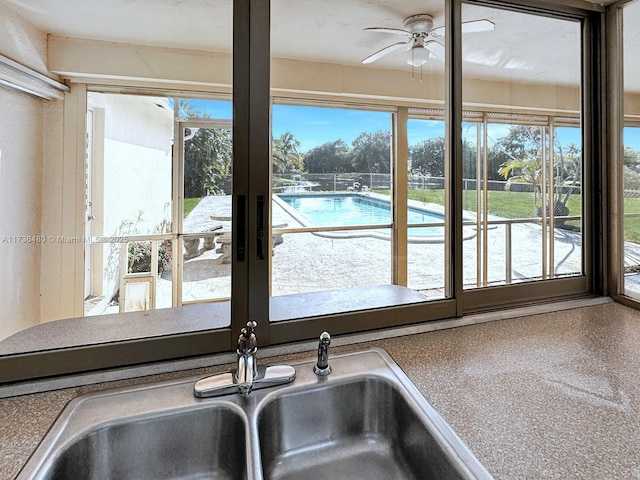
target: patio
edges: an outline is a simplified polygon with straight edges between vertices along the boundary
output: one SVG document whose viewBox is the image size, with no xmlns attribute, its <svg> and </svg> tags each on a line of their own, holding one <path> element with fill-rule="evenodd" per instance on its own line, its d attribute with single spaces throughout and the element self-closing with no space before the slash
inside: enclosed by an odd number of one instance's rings
<svg viewBox="0 0 640 480">
<path fill-rule="evenodd" d="M 283 243 L 275 248 L 272 263 L 272 292 L 274 296 L 349 287 L 390 284 L 391 280 L 392 262 L 391 241 L 371 237 L 329 238 L 311 233 L 283 233 Z M 187 301 L 208 298 L 224 298 L 230 294 L 230 266 L 218 263 L 219 254 L 211 250 L 184 264 L 183 300 Z M 443 298 L 445 258 L 446 254 L 443 243 L 410 243 L 408 247 L 408 286 L 423 293 L 430 298 Z M 531 224 L 515 224 L 511 227 L 512 255 L 512 277 L 514 282 L 524 279 L 540 278 L 541 272 L 541 226 Z M 555 228 L 555 263 L 558 276 L 581 272 L 581 249 L 579 233 Z M 494 226 L 487 231 L 488 264 L 487 284 L 501 284 L 505 279 L 506 234 L 504 226 Z M 476 235 L 464 241 L 464 265 L 465 285 L 476 286 Z M 227 196 L 213 196 L 197 205 L 185 220 L 191 222 L 193 218 L 207 218 L 207 212 L 225 209 L 229 201 Z M 290 230 L 304 226 L 277 203 L 273 201 L 272 224 L 287 224 Z M 169 275 L 164 275 L 157 288 L 170 290 Z M 465 216 L 474 217 L 468 211 Z M 524 245 L 528 248 L 517 248 Z"/>
<path fill-rule="evenodd" d="M 328 238 L 325 234 L 303 233 L 283 233 L 283 242 L 276 247 L 272 259 L 272 295 L 277 296 L 338 289 L 391 284 L 392 258 L 391 241 L 378 238 L 354 235 L 349 238 Z M 207 232 L 216 237 L 214 248 L 205 248 L 205 238 L 199 240 L 200 254 L 183 262 L 183 303 L 229 299 L 231 290 L 231 265 L 222 261 L 222 254 L 217 248 L 218 232 L 208 232 L 213 226 L 222 224 L 226 233 L 230 230 L 231 196 L 210 196 L 204 198 L 183 221 L 187 232 Z M 447 254 L 443 243 L 409 243 L 407 259 L 408 269 L 408 287 L 423 294 L 427 299 L 444 298 L 444 276 Z M 487 274 L 486 283 L 478 279 L 477 253 L 478 235 L 467 235 L 463 248 L 465 289 L 504 284 L 506 276 L 507 254 L 505 225 L 491 225 L 486 234 L 487 256 Z M 511 283 L 541 278 L 542 270 L 541 226 L 536 224 L 511 224 Z M 556 228 L 554 232 L 554 252 L 556 276 L 580 274 L 582 265 L 580 233 Z M 173 271 L 169 269 L 158 276 L 156 284 L 156 308 L 171 308 Z M 286 229 L 293 230 L 304 226 L 275 200 L 272 204 L 272 225 L 287 224 Z M 632 265 L 635 258 L 640 258 L 640 245 L 627 243 L 627 264 Z M 98 305 L 88 314 L 118 313 L 118 304 L 105 308 Z M 640 274 L 631 274 L 626 276 L 627 284 L 640 290 Z M 465 218 L 473 218 L 474 212 L 465 212 Z M 499 217 L 491 216 L 490 221 L 501 221 Z"/>
</svg>

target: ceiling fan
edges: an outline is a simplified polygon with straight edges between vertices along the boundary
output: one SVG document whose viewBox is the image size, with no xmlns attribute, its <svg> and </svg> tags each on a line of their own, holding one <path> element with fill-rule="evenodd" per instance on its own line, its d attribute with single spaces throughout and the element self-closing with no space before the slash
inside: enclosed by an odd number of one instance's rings
<svg viewBox="0 0 640 480">
<path fill-rule="evenodd" d="M 406 41 L 395 43 L 383 48 L 362 60 L 363 64 L 371 63 L 394 51 L 404 48 L 407 53 L 407 62 L 415 67 L 421 66 L 428 61 L 431 55 L 444 60 L 445 49 L 440 39 L 444 34 L 444 26 L 433 28 L 433 16 L 426 14 L 418 14 L 406 17 L 403 23 L 405 29 L 399 29 L 383 27 L 370 27 L 363 30 L 387 33 L 407 37 Z M 495 25 L 492 21 L 485 19 L 462 22 L 462 33 L 469 33 L 489 31 L 494 29 Z"/>
</svg>

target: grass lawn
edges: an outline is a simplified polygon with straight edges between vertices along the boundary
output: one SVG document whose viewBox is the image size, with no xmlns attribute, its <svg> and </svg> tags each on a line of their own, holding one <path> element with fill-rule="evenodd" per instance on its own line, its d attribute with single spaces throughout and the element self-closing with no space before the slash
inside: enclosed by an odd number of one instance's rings
<svg viewBox="0 0 640 480">
<path fill-rule="evenodd" d="M 186 217 L 195 207 L 199 202 L 202 199 L 199 197 L 195 197 L 193 198 L 185 198 L 184 201 L 184 217 Z"/>
<path fill-rule="evenodd" d="M 509 219 L 522 218 L 530 218 L 535 217 L 534 197 L 533 193 L 527 192 L 497 191 L 488 191 L 488 203 L 489 214 Z M 444 190 L 410 190 L 408 193 L 409 199 L 429 203 L 444 205 Z M 471 211 L 477 211 L 477 199 L 475 191 L 463 191 L 463 209 Z M 572 195 L 566 205 L 570 210 L 570 215 L 581 215 L 581 198 L 576 195 Z M 379 193 L 389 195 L 389 190 L 384 191 L 378 191 Z"/>
<path fill-rule="evenodd" d="M 509 219 L 524 218 L 536 218 L 533 193 L 527 192 L 499 191 L 488 191 L 488 197 L 487 202 L 489 214 Z M 432 190 L 408 190 L 409 199 L 423 202 L 444 205 L 444 190 L 440 189 Z M 472 190 L 465 190 L 462 197 L 464 210 L 477 211 L 477 201 L 476 192 Z M 577 195 L 571 195 L 567 203 L 571 216 L 581 215 L 581 197 Z M 569 221 L 565 223 L 579 230 L 580 221 Z M 382 190 L 377 193 L 389 195 L 389 190 Z M 640 229 L 637 234 L 640 240 Z M 640 227 L 640 218 L 637 223 Z M 638 210 L 640 213 L 640 202 Z"/>
<path fill-rule="evenodd" d="M 640 217 L 630 217 L 624 219 L 624 233 L 625 241 L 629 241 L 637 243 L 640 243 Z M 624 198 L 624 214 L 631 213 L 637 214 L 640 213 L 640 198 Z"/>
</svg>

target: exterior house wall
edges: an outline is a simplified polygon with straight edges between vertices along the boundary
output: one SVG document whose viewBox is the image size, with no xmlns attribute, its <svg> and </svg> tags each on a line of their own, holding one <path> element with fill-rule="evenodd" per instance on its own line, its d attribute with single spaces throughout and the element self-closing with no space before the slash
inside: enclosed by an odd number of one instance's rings
<svg viewBox="0 0 640 480">
<path fill-rule="evenodd" d="M 103 155 L 104 169 L 104 206 L 103 229 L 104 235 L 116 235 L 123 222 L 135 220 L 141 211 L 143 216 L 137 226 L 138 234 L 152 234 L 154 230 L 170 213 L 171 191 L 173 119 L 173 112 L 165 108 L 159 108 L 151 97 L 139 97 L 123 95 L 106 95 L 105 107 L 104 151 Z"/>
</svg>

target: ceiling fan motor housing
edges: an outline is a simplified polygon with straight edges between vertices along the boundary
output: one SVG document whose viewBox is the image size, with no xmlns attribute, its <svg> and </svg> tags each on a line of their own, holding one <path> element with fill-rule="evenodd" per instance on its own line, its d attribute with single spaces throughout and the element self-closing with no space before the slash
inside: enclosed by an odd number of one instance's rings
<svg viewBox="0 0 640 480">
<path fill-rule="evenodd" d="M 418 14 L 407 17 L 404 21 L 403 24 L 405 28 L 415 36 L 419 36 L 421 33 L 425 36 L 432 30 L 433 26 L 433 16 L 426 14 Z"/>
</svg>

